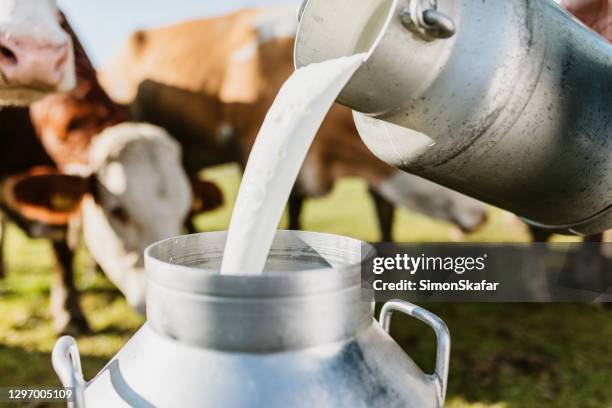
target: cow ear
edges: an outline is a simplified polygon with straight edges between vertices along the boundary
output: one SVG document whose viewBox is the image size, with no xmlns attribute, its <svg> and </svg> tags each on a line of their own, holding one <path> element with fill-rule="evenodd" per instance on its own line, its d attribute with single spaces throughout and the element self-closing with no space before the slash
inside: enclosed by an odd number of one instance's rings
<svg viewBox="0 0 612 408">
<path fill-rule="evenodd" d="M 78 212 L 82 198 L 92 189 L 90 179 L 79 176 L 61 174 L 54 169 L 46 168 L 36 168 L 25 173 L 9 177 L 4 182 L 2 186 L 2 193 L 5 205 L 9 211 L 27 220 L 39 222 L 50 225 L 67 225 L 69 220 Z"/>
</svg>

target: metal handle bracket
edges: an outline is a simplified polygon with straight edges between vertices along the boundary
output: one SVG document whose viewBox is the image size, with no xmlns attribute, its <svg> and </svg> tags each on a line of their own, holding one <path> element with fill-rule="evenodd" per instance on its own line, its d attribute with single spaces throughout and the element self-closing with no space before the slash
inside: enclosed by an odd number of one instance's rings
<svg viewBox="0 0 612 408">
<path fill-rule="evenodd" d="M 389 333 L 390 329 L 391 317 L 394 311 L 398 311 L 415 318 L 429 325 L 435 332 L 437 339 L 437 351 L 435 372 L 429 376 L 436 386 L 437 390 L 438 404 L 441 408 L 444 404 L 448 381 L 450 354 L 450 347 L 451 343 L 449 331 L 445 323 L 438 317 L 432 313 L 420 307 L 405 301 L 399 300 L 392 300 L 384 304 L 381 311 L 379 321 L 384 330 Z"/>
<path fill-rule="evenodd" d="M 411 0 L 408 6 L 401 9 L 399 17 L 403 25 L 409 29 L 418 29 L 428 36 L 436 38 L 450 38 L 456 33 L 456 26 L 452 18 L 438 10 L 438 4 L 437 0 Z"/>
</svg>

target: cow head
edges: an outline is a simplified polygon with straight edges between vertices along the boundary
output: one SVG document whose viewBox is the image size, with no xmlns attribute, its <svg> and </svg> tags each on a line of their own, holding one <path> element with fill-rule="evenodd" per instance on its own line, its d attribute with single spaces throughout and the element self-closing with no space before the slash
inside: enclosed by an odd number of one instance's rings
<svg viewBox="0 0 612 408">
<path fill-rule="evenodd" d="M 26 105 L 50 93 L 69 91 L 75 84 L 74 58 L 71 37 L 60 27 L 60 14 L 57 8 L 56 0 L 0 0 L 0 104 Z"/>
<path fill-rule="evenodd" d="M 82 219 L 85 242 L 92 255 L 108 276 L 126 296 L 130 304 L 141 311 L 145 308 L 145 284 L 143 255 L 145 247 L 159 240 L 180 234 L 186 216 L 191 206 L 192 198 L 188 179 L 182 167 L 180 146 L 162 129 L 151 125 L 130 123 L 125 123 L 107 129 L 94 139 L 90 159 L 95 176 L 94 194 L 85 198 L 82 205 Z"/>
<path fill-rule="evenodd" d="M 393 204 L 401 206 L 430 217 L 449 222 L 457 226 L 464 232 L 472 232 L 484 224 L 487 219 L 486 205 L 474 199 L 419 177 L 398 170 L 396 173 L 379 185 L 376 190 Z"/>
<path fill-rule="evenodd" d="M 185 218 L 191 207 L 192 197 L 189 181 L 181 165 L 181 148 L 163 129 L 144 124 L 127 123 L 108 128 L 94 139 L 91 151 L 92 174 L 86 177 L 62 175 L 36 170 L 25 177 L 19 176 L 6 181 L 3 188 L 4 204 L 9 206 L 12 213 L 37 222 L 37 228 L 66 224 L 69 217 L 79 214 L 86 244 L 92 256 L 112 282 L 122 291 L 131 305 L 141 312 L 145 308 L 145 283 L 143 253 L 145 248 L 156 241 L 180 234 Z"/>
<path fill-rule="evenodd" d="M 447 198 L 448 202 L 442 205 L 449 209 L 446 220 L 456 225 L 464 233 L 470 233 L 474 232 L 484 225 L 488 219 L 486 205 L 483 203 L 472 198 L 456 192 L 447 188 L 448 193 Z"/>
</svg>

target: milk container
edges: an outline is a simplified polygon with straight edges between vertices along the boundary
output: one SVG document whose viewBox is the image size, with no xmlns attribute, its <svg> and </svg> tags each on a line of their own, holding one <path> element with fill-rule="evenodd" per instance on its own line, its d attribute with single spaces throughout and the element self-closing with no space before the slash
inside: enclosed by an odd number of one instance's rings
<svg viewBox="0 0 612 408">
<path fill-rule="evenodd" d="M 358 52 L 368 52 L 367 60 L 340 94 L 339 101 L 355 110 L 355 120 L 363 140 L 378 157 L 390 164 L 515 213 L 537 226 L 555 231 L 593 234 L 612 227 L 612 46 L 580 23 L 551 0 L 307 0 L 301 8 L 295 55 L 297 67 Z"/>
<path fill-rule="evenodd" d="M 94 379 L 88 382 L 83 380 L 76 342 L 67 336 L 59 340 L 53 352 L 53 365 L 65 387 L 75 387 L 77 397 L 72 406 L 81 407 L 281 407 L 408 407 L 421 408 L 442 406 L 446 391 L 450 346 L 448 330 L 441 320 L 425 310 L 405 302 L 391 301 L 382 308 L 380 323 L 374 320 L 371 293 L 362 289 L 360 265 L 373 256 L 373 248 L 357 240 L 319 233 L 280 231 L 276 235 L 264 274 L 220 275 L 219 271 L 226 233 L 207 233 L 170 239 L 153 245 L 145 252 L 148 284 L 147 322 Z M 387 333 L 393 311 L 408 314 L 430 325 L 436 333 L 438 342 L 435 373 L 424 374 Z"/>
</svg>

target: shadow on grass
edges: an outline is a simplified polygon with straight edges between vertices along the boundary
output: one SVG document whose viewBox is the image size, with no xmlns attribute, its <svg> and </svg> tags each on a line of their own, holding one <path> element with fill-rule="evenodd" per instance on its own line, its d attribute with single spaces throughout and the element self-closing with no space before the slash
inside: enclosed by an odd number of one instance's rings
<svg viewBox="0 0 612 408">
<path fill-rule="evenodd" d="M 120 327 L 116 325 L 111 325 L 97 330 L 87 335 L 91 336 L 110 336 L 125 337 L 129 337 L 134 334 L 134 329 L 127 327 Z"/>
<path fill-rule="evenodd" d="M 451 365 L 449 380 L 448 399 L 484 403 L 500 403 L 505 407 L 612 407 L 612 312 L 593 305 L 559 304 L 426 304 L 422 305 L 440 316 L 448 325 L 452 340 Z M 427 326 L 408 318 L 395 316 L 392 325 L 392 336 L 426 372 L 433 372 L 436 343 L 435 336 Z"/>
</svg>

